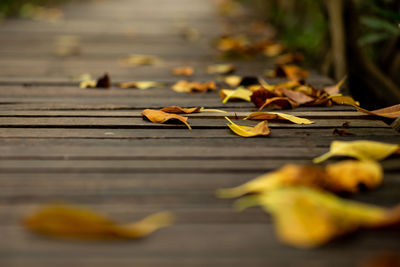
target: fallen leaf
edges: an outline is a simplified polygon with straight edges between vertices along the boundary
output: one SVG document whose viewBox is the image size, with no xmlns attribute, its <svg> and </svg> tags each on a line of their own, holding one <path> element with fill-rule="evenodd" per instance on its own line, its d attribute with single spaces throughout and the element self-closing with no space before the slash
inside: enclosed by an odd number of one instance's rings
<svg viewBox="0 0 400 267">
<path fill-rule="evenodd" d="M 200 112 L 208 112 L 223 113 L 228 113 L 228 112 L 223 110 L 217 109 L 207 109 L 203 107 L 201 107 L 200 110 Z"/>
<path fill-rule="evenodd" d="M 217 196 L 223 198 L 233 198 L 248 194 L 261 194 L 270 192 L 275 189 L 284 186 L 304 186 L 322 189 L 340 193 L 342 192 L 355 193 L 359 191 L 361 185 L 366 188 L 374 188 L 381 184 L 383 173 L 381 166 L 377 163 L 372 161 L 343 161 L 338 163 L 328 165 L 324 168 L 319 166 L 300 165 L 288 164 L 278 170 L 260 176 L 248 182 L 236 187 L 225 189 L 221 189 L 217 191 Z"/>
<path fill-rule="evenodd" d="M 301 92 L 296 91 L 287 89 L 286 88 L 282 88 L 282 93 L 283 91 L 284 95 L 288 97 L 292 100 L 298 104 L 305 104 L 310 102 L 314 100 L 315 99 Z"/>
<path fill-rule="evenodd" d="M 362 112 L 371 115 L 379 116 L 382 117 L 395 119 L 399 117 L 400 115 L 400 104 L 398 104 L 396 105 L 384 108 L 371 111 L 358 107 L 356 107 L 359 112 Z"/>
<path fill-rule="evenodd" d="M 269 45 L 265 45 L 262 50 L 262 51 L 265 56 L 272 57 L 276 56 L 283 52 L 285 48 L 285 46 L 279 43 L 270 43 Z"/>
<path fill-rule="evenodd" d="M 346 76 L 341 80 L 337 83 L 337 84 L 333 86 L 325 87 L 323 90 L 330 95 L 330 96 L 339 94 L 340 92 L 340 87 L 343 85 L 347 78 L 347 76 Z"/>
<path fill-rule="evenodd" d="M 119 83 L 118 86 L 120 88 L 125 88 L 123 89 L 130 88 L 136 88 L 141 90 L 145 90 L 150 88 L 159 87 L 163 87 L 164 85 L 164 84 L 156 82 L 150 81 L 136 81 L 138 82 L 131 81 L 133 82 L 127 82 Z"/>
<path fill-rule="evenodd" d="M 308 77 L 308 71 L 304 70 L 301 68 L 295 65 L 278 65 L 275 69 L 268 73 L 267 74 L 268 77 L 273 78 L 280 77 L 292 79 L 304 79 Z"/>
<path fill-rule="evenodd" d="M 270 134 L 270 130 L 268 126 L 267 121 L 263 121 L 253 127 L 247 126 L 241 126 L 234 123 L 227 117 L 225 117 L 228 121 L 229 123 L 227 124 L 230 129 L 235 133 L 240 136 L 245 137 L 266 136 Z"/>
<path fill-rule="evenodd" d="M 127 65 L 152 65 L 160 63 L 161 61 L 158 57 L 145 55 L 131 55 L 128 57 L 120 60 L 121 63 Z"/>
<path fill-rule="evenodd" d="M 111 81 L 108 74 L 106 73 L 97 80 L 97 81 L 89 79 L 87 80 L 82 80 L 80 83 L 80 88 L 109 88 L 111 85 Z M 90 76 L 87 77 L 90 78 Z"/>
<path fill-rule="evenodd" d="M 234 72 L 236 68 L 235 65 L 231 64 L 217 64 L 213 65 L 209 65 L 207 68 L 207 72 L 210 74 L 229 74 Z"/>
<path fill-rule="evenodd" d="M 249 119 L 250 120 L 275 120 L 273 119 L 285 120 L 290 121 L 297 124 L 310 124 L 314 123 L 314 122 L 304 118 L 302 118 L 287 114 L 275 112 L 256 112 L 249 114 L 245 119 L 245 120 Z"/>
<path fill-rule="evenodd" d="M 174 75 L 183 76 L 190 76 L 194 74 L 194 69 L 192 67 L 186 66 L 185 67 L 181 67 L 175 68 L 172 70 L 172 74 Z"/>
<path fill-rule="evenodd" d="M 356 107 L 360 105 L 360 103 L 359 102 L 354 100 L 352 97 L 348 96 L 343 96 L 340 95 L 336 96 L 331 96 L 330 99 L 335 103 L 341 105 L 348 105 Z"/>
<path fill-rule="evenodd" d="M 172 86 L 172 89 L 177 92 L 194 93 L 211 91 L 216 89 L 216 87 L 215 83 L 211 81 L 209 82 L 204 83 L 196 82 L 191 82 L 183 80 L 180 80 Z"/>
<path fill-rule="evenodd" d="M 200 107 L 188 108 L 182 108 L 178 106 L 169 106 L 161 109 L 161 111 L 168 113 L 179 114 L 186 114 L 197 113 L 201 111 L 201 109 Z"/>
<path fill-rule="evenodd" d="M 284 242 L 293 246 L 300 248 L 313 248 L 324 244 L 338 236 L 355 231 L 360 228 L 373 228 L 386 226 L 389 222 L 393 224 L 399 221 L 399 208 L 389 209 L 381 208 L 373 205 L 369 205 L 354 201 L 342 199 L 326 192 L 304 187 L 284 187 L 272 191 L 266 194 L 246 197 L 237 201 L 236 208 L 240 210 L 253 206 L 261 205 L 264 210 L 272 214 L 278 237 Z M 397 215 L 397 219 L 391 219 L 394 217 L 393 212 Z"/>
<path fill-rule="evenodd" d="M 268 98 L 264 103 L 259 109 L 260 110 L 261 110 L 265 107 L 271 107 L 285 109 L 291 109 L 295 108 L 299 106 L 299 104 L 298 104 L 287 97 L 274 97 L 272 98 Z"/>
<path fill-rule="evenodd" d="M 221 99 L 222 99 L 222 103 L 226 103 L 231 99 L 240 99 L 249 102 L 251 101 L 251 95 L 254 93 L 251 91 L 243 88 L 239 88 L 235 90 L 224 89 L 220 90 L 219 94 Z"/>
<path fill-rule="evenodd" d="M 379 142 L 362 140 L 347 142 L 341 141 L 333 141 L 330 147 L 330 151 L 326 153 L 321 156 L 314 159 L 313 162 L 318 163 L 322 162 L 333 156 L 344 156 L 356 158 L 360 160 L 381 160 L 386 158 L 395 153 L 400 153 L 400 145 L 394 144 L 388 144 Z"/>
<path fill-rule="evenodd" d="M 185 124 L 189 129 L 190 131 L 191 129 L 190 125 L 187 122 L 188 118 L 175 114 L 170 114 L 160 110 L 156 110 L 146 109 L 142 111 L 142 116 L 155 123 L 162 123 L 166 122 L 170 120 L 178 120 Z"/>
<path fill-rule="evenodd" d="M 244 86 L 248 86 L 259 85 L 260 83 L 258 78 L 257 77 L 247 76 L 243 77 L 234 75 L 229 75 L 231 76 L 225 76 L 223 79 L 224 82 L 232 87 Z"/>
<path fill-rule="evenodd" d="M 114 239 L 134 239 L 146 236 L 159 229 L 170 225 L 173 221 L 173 215 L 169 212 L 162 212 L 151 215 L 137 222 L 128 224 L 120 224 L 102 215 L 87 209 L 79 207 L 59 204 L 60 205 L 51 205 L 44 207 L 24 220 L 24 225 L 30 230 L 36 233 L 57 238 L 80 239 L 111 240 Z"/>
<path fill-rule="evenodd" d="M 304 59 L 304 57 L 302 53 L 296 52 L 294 53 L 288 53 L 281 55 L 276 58 L 275 59 L 275 63 L 282 65 L 294 63 L 298 63 L 303 61 Z"/>
<path fill-rule="evenodd" d="M 334 129 L 332 134 L 334 135 L 341 136 L 355 136 L 355 134 L 347 131 L 348 130 L 335 128 Z"/>
</svg>

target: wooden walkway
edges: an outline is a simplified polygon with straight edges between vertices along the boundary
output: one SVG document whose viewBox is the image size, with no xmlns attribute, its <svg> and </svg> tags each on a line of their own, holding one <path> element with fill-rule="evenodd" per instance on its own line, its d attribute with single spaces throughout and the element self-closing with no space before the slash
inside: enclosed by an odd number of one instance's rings
<svg viewBox="0 0 400 267">
<path fill-rule="evenodd" d="M 242 115 L 254 110 L 253 105 L 245 102 L 232 102 L 222 105 L 217 93 L 195 94 L 179 94 L 168 88 L 149 89 L 145 91 L 113 88 L 109 90 L 81 89 L 68 77 L 90 72 L 95 78 L 107 71 L 114 82 L 133 80 L 153 80 L 171 84 L 179 79 L 169 73 L 174 66 L 192 65 L 198 71 L 194 79 L 204 81 L 215 79 L 204 71 L 206 66 L 217 61 L 209 42 L 223 31 L 212 1 L 204 0 L 104 0 L 100 1 L 76 1 L 64 8 L 65 20 L 53 23 L 27 20 L 6 20 L 0 26 L 0 266 L 290 266 L 362 266 L 372 258 L 386 252 L 400 253 L 400 231 L 363 231 L 340 239 L 318 249 L 305 251 L 285 246 L 276 240 L 270 216 L 256 208 L 240 213 L 232 211 L 232 201 L 217 199 L 214 195 L 216 189 L 234 186 L 288 163 L 309 163 L 312 158 L 326 152 L 331 141 L 363 139 L 400 143 L 400 136 L 384 123 L 341 106 L 330 108 L 301 108 L 288 112 L 315 120 L 315 124 L 305 126 L 271 123 L 271 137 L 245 139 L 234 135 L 227 127 L 224 115 L 211 113 L 190 115 L 193 130 L 189 131 L 180 125 L 159 125 L 142 120 L 140 113 L 144 108 L 159 108 L 170 105 L 199 106 L 222 109 Z M 84 205 L 105 213 L 122 222 L 138 219 L 156 211 L 171 210 L 178 216 L 176 224 L 139 241 L 110 243 L 95 243 L 55 241 L 28 233 L 21 226 L 21 219 L 42 204 L 54 201 L 64 201 Z M 390 207 L 400 202 L 400 161 L 397 157 L 384 161 L 385 175 L 384 186 L 374 191 L 357 195 L 354 199 Z M 62 35 L 79 36 L 82 52 L 79 56 L 59 57 L 54 55 L 55 40 Z M 159 66 L 128 67 L 119 65 L 118 60 L 130 54 L 148 54 L 158 56 L 165 62 Z M 239 62 L 238 74 L 258 75 L 271 64 L 263 61 Z M 177 26 L 182 23 L 200 30 L 200 40 L 189 43 L 180 36 Z M 345 122 L 349 122 L 349 131 L 357 135 L 352 137 L 334 137 L 332 130 Z M 310 81 L 315 84 L 328 84 L 329 80 L 313 74 Z"/>
</svg>

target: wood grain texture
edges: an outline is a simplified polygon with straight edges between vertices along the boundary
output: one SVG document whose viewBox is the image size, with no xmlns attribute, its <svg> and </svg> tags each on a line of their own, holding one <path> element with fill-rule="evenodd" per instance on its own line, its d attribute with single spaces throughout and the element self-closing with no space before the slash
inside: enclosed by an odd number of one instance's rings
<svg viewBox="0 0 400 267">
<path fill-rule="evenodd" d="M 214 192 L 219 188 L 232 187 L 289 163 L 310 164 L 313 158 L 327 151 L 333 140 L 350 141 L 360 139 L 400 144 L 400 135 L 388 126 L 391 122 L 357 112 L 350 106 L 316 107 L 303 107 L 282 112 L 314 120 L 316 124 L 300 125 L 270 121 L 271 136 L 245 139 L 233 134 L 226 125 L 225 115 L 244 125 L 254 125 L 258 122 L 240 120 L 257 109 L 250 102 L 230 102 L 222 104 L 217 91 L 203 94 L 180 94 L 171 90 L 171 85 L 182 78 L 171 75 L 171 68 L 186 65 L 195 67 L 197 73 L 189 79 L 200 81 L 216 80 L 216 76 L 205 73 L 207 65 L 222 62 L 211 43 L 224 32 L 224 20 L 218 17 L 215 4 L 212 0 L 116 0 L 112 1 L 74 1 L 63 6 L 64 19 L 56 22 L 11 19 L 0 22 L 0 266 L 90 266 L 211 266 L 363 266 L 383 252 L 399 252 L 399 230 L 373 231 L 360 231 L 332 242 L 316 250 L 298 250 L 282 244 L 275 236 L 272 218 L 257 207 L 238 213 L 232 209 L 233 200 L 217 199 Z M 107 243 L 57 241 L 28 233 L 21 225 L 22 219 L 44 203 L 65 202 L 86 206 L 109 215 L 120 222 L 130 222 L 160 210 L 170 210 L 177 216 L 176 224 L 139 241 Z M 382 162 L 385 173 L 383 185 L 375 190 L 343 197 L 391 208 L 400 202 L 400 156 L 394 156 Z M 188 115 L 192 131 L 179 124 L 156 124 L 143 120 L 140 113 L 145 108 L 157 109 L 171 105 L 224 109 L 229 113 L 201 113 Z M 227 61 L 237 65 L 237 75 L 263 76 L 266 69 L 274 68 L 273 61 L 262 56 L 250 61 Z M 113 85 L 110 89 L 81 89 L 72 77 L 86 72 L 97 78 L 105 72 L 110 72 Z M 55 54 L 56 42 L 63 34 L 77 37 L 81 51 L 80 55 L 60 57 Z M 157 66 L 122 66 L 118 60 L 130 54 L 147 54 L 159 56 L 165 62 Z M 165 83 L 166 87 L 143 90 L 116 88 L 116 83 L 131 80 L 151 80 Z M 308 82 L 319 88 L 333 84 L 330 79 L 312 71 Z M 195 43 L 185 40 L 179 30 L 182 25 L 199 30 L 199 38 Z M 353 136 L 335 136 L 332 131 L 346 123 Z M 238 27 L 249 28 L 251 16 L 237 23 Z M 284 79 L 266 79 L 271 85 Z M 218 88 L 225 87 L 219 81 Z"/>
</svg>

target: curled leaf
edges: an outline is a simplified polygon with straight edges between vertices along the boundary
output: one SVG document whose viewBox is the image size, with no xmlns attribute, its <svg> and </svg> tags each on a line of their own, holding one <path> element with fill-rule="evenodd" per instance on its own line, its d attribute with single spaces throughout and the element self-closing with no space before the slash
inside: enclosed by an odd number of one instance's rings
<svg viewBox="0 0 400 267">
<path fill-rule="evenodd" d="M 399 208 L 391 210 L 348 200 L 342 199 L 326 192 L 304 187 L 285 187 L 271 191 L 266 194 L 246 197 L 237 201 L 236 206 L 240 210 L 257 205 L 261 205 L 265 211 L 272 214 L 278 236 L 283 242 L 299 248 L 311 248 L 319 246 L 331 240 L 336 237 L 352 232 L 360 228 L 366 228 L 381 227 L 399 222 Z"/>
<path fill-rule="evenodd" d="M 230 129 L 235 133 L 240 136 L 245 137 L 266 136 L 270 134 L 270 130 L 268 126 L 267 121 L 263 121 L 253 127 L 245 126 L 241 126 L 234 123 L 227 117 L 225 117 L 228 121 L 229 123 L 227 124 Z"/>
<path fill-rule="evenodd" d="M 129 82 L 119 83 L 118 86 L 120 88 L 137 88 L 141 90 L 144 90 L 155 87 L 160 87 L 164 86 L 164 84 L 156 82 L 150 81 L 140 81 L 136 82 Z"/>
<path fill-rule="evenodd" d="M 359 107 L 356 107 L 359 112 L 362 112 L 371 115 L 378 116 L 382 117 L 395 119 L 399 117 L 400 115 L 400 104 L 399 104 L 392 106 L 376 110 L 370 111 L 367 110 Z"/>
<path fill-rule="evenodd" d="M 341 141 L 333 141 L 330 146 L 330 151 L 326 153 L 321 156 L 314 159 L 313 162 L 318 163 L 324 161 L 333 156 L 344 156 L 356 158 L 360 160 L 375 160 L 375 161 L 384 159 L 395 153 L 400 153 L 400 145 L 394 144 L 388 144 L 379 142 L 362 140 L 347 142 Z"/>
<path fill-rule="evenodd" d="M 151 215 L 137 222 L 128 224 L 119 224 L 108 218 L 100 214 L 84 208 L 66 205 L 50 205 L 41 209 L 24 220 L 24 225 L 30 230 L 36 233 L 58 238 L 81 239 L 110 240 L 108 239 L 134 239 L 146 236 L 159 229 L 170 225 L 173 221 L 173 215 L 169 212 L 162 212 Z"/>
<path fill-rule="evenodd" d="M 209 82 L 204 83 L 196 82 L 191 82 L 183 80 L 176 82 L 172 87 L 172 89 L 177 92 L 194 93 L 211 91 L 216 89 L 216 87 L 215 83 L 211 81 Z"/>
<path fill-rule="evenodd" d="M 247 194 L 256 194 L 267 193 L 279 187 L 286 186 L 304 186 L 322 189 L 340 193 L 341 192 L 353 193 L 358 192 L 362 184 L 362 188 L 374 188 L 381 184 L 382 180 L 383 172 L 381 167 L 378 163 L 370 161 L 361 162 L 357 161 L 344 161 L 335 164 L 331 164 L 323 168 L 319 166 L 298 165 L 290 164 L 286 165 L 280 169 L 270 173 L 265 174 L 239 186 L 233 188 L 217 190 L 217 196 L 224 198 L 232 198 L 241 196 Z"/>
<path fill-rule="evenodd" d="M 271 120 L 275 119 L 284 120 L 290 121 L 297 124 L 310 124 L 314 123 L 314 122 L 304 118 L 302 118 L 287 114 L 275 112 L 255 112 L 250 114 L 244 119 L 255 120 Z"/>
<path fill-rule="evenodd" d="M 210 74 L 229 74 L 234 72 L 236 68 L 235 65 L 231 64 L 217 64 L 213 65 L 209 65 L 207 68 L 207 72 Z"/>
<path fill-rule="evenodd" d="M 169 106 L 161 109 L 161 111 L 168 113 L 181 114 L 187 114 L 196 113 L 201 111 L 201 109 L 200 107 L 188 108 L 182 108 L 178 106 Z"/>
<path fill-rule="evenodd" d="M 156 110 L 146 109 L 142 111 L 142 116 L 155 123 L 163 123 L 170 120 L 178 120 L 185 124 L 189 129 L 190 131 L 191 129 L 191 128 L 187 121 L 188 118 L 175 114 L 170 114 L 160 110 Z"/>
<path fill-rule="evenodd" d="M 185 67 L 181 67 L 175 68 L 172 70 L 172 74 L 175 75 L 186 76 L 190 76 L 194 74 L 194 69 L 192 67 L 186 66 Z"/>
<path fill-rule="evenodd" d="M 220 90 L 220 92 L 219 93 L 222 100 L 222 103 L 226 103 L 231 99 L 240 99 L 249 102 L 251 101 L 251 96 L 253 93 L 253 92 L 247 89 L 241 88 L 239 88 L 235 90 L 224 89 Z"/>
</svg>

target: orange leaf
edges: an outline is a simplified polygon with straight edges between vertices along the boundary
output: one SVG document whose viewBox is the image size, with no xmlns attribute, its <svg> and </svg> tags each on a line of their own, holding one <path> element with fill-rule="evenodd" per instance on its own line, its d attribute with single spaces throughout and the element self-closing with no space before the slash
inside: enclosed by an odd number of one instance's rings
<svg viewBox="0 0 400 267">
<path fill-rule="evenodd" d="M 187 121 L 187 119 L 189 118 L 174 114 L 170 114 L 160 110 L 156 110 L 146 109 L 142 111 L 142 115 L 152 122 L 157 123 L 162 123 L 166 122 L 170 120 L 178 120 L 185 124 L 189 129 L 190 131 L 191 129 L 191 128 Z"/>
<path fill-rule="evenodd" d="M 181 67 L 175 68 L 172 70 L 172 74 L 174 75 L 189 76 L 193 75 L 194 73 L 194 69 L 192 67 L 186 66 L 185 67 Z"/>
<path fill-rule="evenodd" d="M 201 107 L 187 108 L 182 108 L 178 106 L 169 106 L 161 109 L 161 111 L 168 113 L 181 114 L 187 114 L 200 112 Z"/>
<path fill-rule="evenodd" d="M 304 79 L 308 77 L 308 71 L 304 70 L 301 68 L 295 65 L 278 65 L 272 72 L 268 73 L 268 75 L 267 76 L 271 78 L 280 77 L 292 79 Z"/>
<path fill-rule="evenodd" d="M 393 106 L 392 106 L 376 110 L 370 111 L 367 110 L 359 107 L 356 107 L 359 112 L 361 112 L 371 115 L 373 115 L 387 118 L 391 118 L 395 119 L 399 117 L 400 115 L 400 104 L 398 104 Z"/>
<path fill-rule="evenodd" d="M 211 91 L 216 89 L 216 86 L 214 82 L 198 83 L 200 82 L 191 82 L 183 80 L 176 82 L 172 87 L 172 89 L 177 92 L 184 92 L 189 93 L 204 92 Z"/>
</svg>

